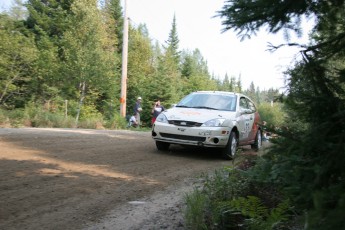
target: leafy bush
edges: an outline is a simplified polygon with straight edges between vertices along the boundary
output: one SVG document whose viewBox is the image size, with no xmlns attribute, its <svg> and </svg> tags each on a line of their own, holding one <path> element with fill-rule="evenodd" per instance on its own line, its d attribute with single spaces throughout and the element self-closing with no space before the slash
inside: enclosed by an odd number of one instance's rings
<svg viewBox="0 0 345 230">
<path fill-rule="evenodd" d="M 257 173 L 253 167 L 246 170 L 241 170 L 241 163 L 236 167 L 228 167 L 217 171 L 212 175 L 208 175 L 204 176 L 204 182 L 201 188 L 195 188 L 193 193 L 187 195 L 185 199 L 187 205 L 185 211 L 185 221 L 188 228 L 193 229 L 268 229 L 280 229 L 289 226 L 291 218 L 291 206 L 289 202 L 272 183 L 257 179 Z"/>
<path fill-rule="evenodd" d="M 286 117 L 285 113 L 283 109 L 283 105 L 280 103 L 275 103 L 271 105 L 270 103 L 263 103 L 258 106 L 258 110 L 260 114 L 261 118 L 262 121 L 266 121 L 267 122 L 267 126 L 272 127 L 279 127 L 283 125 L 284 125 L 284 118 Z"/>
<path fill-rule="evenodd" d="M 0 109 L 0 127 L 5 127 L 9 125 L 10 123 L 10 121 L 5 111 L 5 110 Z"/>
<path fill-rule="evenodd" d="M 25 123 L 25 119 L 23 110 L 21 109 L 10 110 L 6 110 L 0 109 L 0 125 L 4 127 L 19 127 L 23 126 L 23 123 Z"/>
<path fill-rule="evenodd" d="M 126 118 L 122 117 L 119 113 L 115 113 L 112 118 L 105 123 L 105 127 L 109 129 L 123 129 L 127 127 L 127 122 Z"/>
</svg>

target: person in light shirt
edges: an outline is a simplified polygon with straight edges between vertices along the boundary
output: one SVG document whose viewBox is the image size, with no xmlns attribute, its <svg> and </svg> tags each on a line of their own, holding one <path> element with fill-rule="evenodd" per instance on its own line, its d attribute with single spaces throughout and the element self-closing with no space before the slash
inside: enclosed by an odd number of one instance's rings
<svg viewBox="0 0 345 230">
<path fill-rule="evenodd" d="M 135 115 L 134 113 L 130 118 L 129 121 L 129 125 L 127 126 L 132 127 L 137 127 L 138 125 Z"/>
</svg>

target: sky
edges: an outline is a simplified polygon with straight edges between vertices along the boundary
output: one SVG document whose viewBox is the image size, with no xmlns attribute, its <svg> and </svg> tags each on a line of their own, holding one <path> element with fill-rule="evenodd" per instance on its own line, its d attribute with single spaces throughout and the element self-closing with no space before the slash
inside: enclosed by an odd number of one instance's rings
<svg viewBox="0 0 345 230">
<path fill-rule="evenodd" d="M 263 30 L 249 40 L 241 41 L 236 32 L 232 31 L 222 32 L 221 17 L 214 17 L 222 8 L 224 4 L 224 0 L 127 0 L 127 12 L 132 24 L 137 25 L 141 23 L 145 23 L 151 38 L 157 40 L 162 44 L 167 40 L 171 29 L 174 15 L 176 16 L 176 23 L 180 49 L 194 50 L 198 48 L 208 64 L 210 73 L 223 79 L 226 73 L 229 77 L 233 76 L 237 79 L 240 75 L 244 89 L 248 88 L 251 82 L 262 90 L 272 88 L 280 88 L 284 86 L 284 79 L 283 72 L 292 61 L 294 57 L 299 57 L 298 49 L 284 48 L 273 53 L 267 52 L 267 46 L 269 42 L 278 45 L 285 42 L 283 34 L 269 35 L 267 31 Z M 306 42 L 307 40 L 308 31 L 305 31 L 305 36 L 300 39 L 295 36 L 291 36 L 291 41 Z M 125 0 L 122 0 L 122 6 L 124 7 Z"/>
<path fill-rule="evenodd" d="M 134 26 L 141 24 L 146 24 L 150 36 L 153 41 L 157 40 L 163 46 L 169 35 L 172 25 L 174 14 L 176 18 L 176 24 L 180 50 L 190 50 L 199 49 L 202 55 L 207 62 L 210 73 L 222 80 L 226 74 L 237 79 L 240 75 L 244 90 L 248 88 L 251 82 L 262 90 L 272 88 L 281 89 L 285 84 L 283 72 L 289 64 L 291 64 L 294 58 L 299 56 L 298 50 L 291 48 L 283 48 L 273 53 L 267 52 L 267 46 L 269 42 L 275 45 L 278 45 L 286 42 L 282 33 L 271 35 L 265 30 L 260 31 L 257 35 L 245 40 L 241 42 L 235 31 L 230 31 L 222 32 L 221 18 L 215 16 L 223 7 L 225 0 L 121 0 L 122 7 L 125 8 L 125 2 L 127 2 L 127 15 L 130 19 L 130 23 Z M 302 38 L 298 38 L 292 34 L 290 42 L 306 43 L 308 32 L 307 28 Z M 12 0 L 0 0 L 0 7 L 4 7 L 8 6 Z"/>
</svg>

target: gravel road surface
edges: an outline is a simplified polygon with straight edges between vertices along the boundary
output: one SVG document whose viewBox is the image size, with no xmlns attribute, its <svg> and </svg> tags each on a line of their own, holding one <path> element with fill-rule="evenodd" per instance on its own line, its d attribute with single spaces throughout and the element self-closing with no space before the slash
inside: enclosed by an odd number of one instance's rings
<svg viewBox="0 0 345 230">
<path fill-rule="evenodd" d="M 28 128 L 17 129 L 7 128 L 0 128 L 0 229 L 13 230 L 27 229 L 31 230 L 48 229 L 60 230 L 97 229 L 185 229 L 182 215 L 184 195 L 194 187 L 200 175 L 231 164 L 231 161 L 224 161 L 216 151 L 208 149 L 188 148 L 172 145 L 168 152 L 158 152 L 149 132 L 122 130 L 118 131 L 110 130 Z"/>
</svg>

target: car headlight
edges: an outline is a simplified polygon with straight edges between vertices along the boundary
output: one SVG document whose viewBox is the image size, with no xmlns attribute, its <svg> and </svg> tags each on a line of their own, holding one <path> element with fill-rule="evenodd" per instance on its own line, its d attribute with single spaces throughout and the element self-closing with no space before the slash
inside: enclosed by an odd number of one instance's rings
<svg viewBox="0 0 345 230">
<path fill-rule="evenodd" d="M 166 116 L 162 113 L 161 114 L 160 113 L 156 119 L 156 122 L 168 123 L 168 120 Z"/>
<path fill-rule="evenodd" d="M 217 127 L 222 126 L 223 122 L 227 119 L 221 118 L 216 118 L 218 119 L 213 119 L 206 122 L 201 125 L 203 127 Z"/>
</svg>

